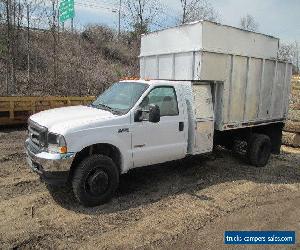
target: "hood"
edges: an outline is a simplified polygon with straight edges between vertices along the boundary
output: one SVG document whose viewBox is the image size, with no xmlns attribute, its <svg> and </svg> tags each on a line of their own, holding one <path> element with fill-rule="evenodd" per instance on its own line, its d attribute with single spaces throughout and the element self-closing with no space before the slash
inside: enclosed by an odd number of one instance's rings
<svg viewBox="0 0 300 250">
<path fill-rule="evenodd" d="M 93 124 L 97 122 L 106 120 L 111 119 L 117 116 L 108 111 L 103 110 L 91 107 L 85 106 L 79 105 L 81 106 L 74 106 L 58 108 L 48 110 L 37 113 L 31 116 L 30 119 L 35 122 L 43 126 L 48 128 L 48 130 L 52 132 L 57 133 L 63 134 L 63 131 L 74 128 L 79 126 L 83 126 L 89 124 Z"/>
</svg>

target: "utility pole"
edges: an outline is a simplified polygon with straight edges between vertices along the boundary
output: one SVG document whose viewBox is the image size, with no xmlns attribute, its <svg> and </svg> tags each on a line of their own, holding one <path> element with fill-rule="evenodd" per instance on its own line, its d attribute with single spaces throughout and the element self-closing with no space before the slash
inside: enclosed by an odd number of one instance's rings
<svg viewBox="0 0 300 250">
<path fill-rule="evenodd" d="M 71 21 L 71 31 L 73 34 L 74 26 L 74 18 L 72 18 Z"/>
<path fill-rule="evenodd" d="M 119 5 L 118 20 L 118 39 L 120 37 L 121 29 L 121 14 L 122 0 L 119 0 Z"/>
</svg>

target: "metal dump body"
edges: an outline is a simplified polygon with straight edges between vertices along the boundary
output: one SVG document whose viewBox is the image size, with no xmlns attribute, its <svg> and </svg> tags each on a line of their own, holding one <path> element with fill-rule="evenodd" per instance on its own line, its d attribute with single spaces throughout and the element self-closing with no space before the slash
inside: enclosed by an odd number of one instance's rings
<svg viewBox="0 0 300 250">
<path fill-rule="evenodd" d="M 140 67 L 141 78 L 161 79 L 172 80 L 206 81 L 212 82 L 215 100 L 215 129 L 222 130 L 251 126 L 284 120 L 287 116 L 288 100 L 292 71 L 292 67 L 290 63 L 276 61 L 279 44 L 279 39 L 262 34 L 247 31 L 206 21 L 197 22 L 144 35 L 141 42 Z"/>
</svg>

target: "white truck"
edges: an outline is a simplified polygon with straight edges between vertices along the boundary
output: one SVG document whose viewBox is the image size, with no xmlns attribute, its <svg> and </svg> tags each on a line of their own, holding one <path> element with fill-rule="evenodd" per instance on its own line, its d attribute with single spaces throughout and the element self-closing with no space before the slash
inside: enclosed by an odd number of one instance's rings
<svg viewBox="0 0 300 250">
<path fill-rule="evenodd" d="M 31 168 L 50 184 L 59 184 L 70 183 L 79 202 L 86 206 L 93 206 L 104 203 L 111 198 L 118 186 L 119 176 L 134 168 L 181 159 L 189 155 L 195 155 L 212 152 L 214 145 L 222 145 L 229 149 L 233 148 L 234 140 L 247 142 L 247 153 L 250 164 L 259 167 L 265 166 L 271 153 L 279 154 L 281 145 L 282 129 L 287 115 L 292 67 L 290 63 L 278 61 L 277 57 L 279 42 L 277 38 L 205 21 L 197 22 L 144 35 L 141 40 L 140 69 L 140 80 L 125 80 L 115 83 L 103 93 L 89 106 L 76 106 L 53 109 L 32 115 L 28 122 L 29 136 L 25 143 L 28 162 Z"/>
</svg>

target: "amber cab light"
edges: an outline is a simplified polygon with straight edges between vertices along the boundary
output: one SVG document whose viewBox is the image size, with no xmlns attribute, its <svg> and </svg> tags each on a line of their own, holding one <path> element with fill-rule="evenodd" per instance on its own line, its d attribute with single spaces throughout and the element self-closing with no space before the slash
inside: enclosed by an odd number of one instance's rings
<svg viewBox="0 0 300 250">
<path fill-rule="evenodd" d="M 59 150 L 61 154 L 63 154 L 67 153 L 67 147 L 65 146 L 61 146 L 63 147 L 59 147 Z"/>
</svg>

